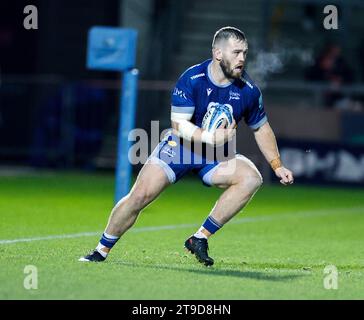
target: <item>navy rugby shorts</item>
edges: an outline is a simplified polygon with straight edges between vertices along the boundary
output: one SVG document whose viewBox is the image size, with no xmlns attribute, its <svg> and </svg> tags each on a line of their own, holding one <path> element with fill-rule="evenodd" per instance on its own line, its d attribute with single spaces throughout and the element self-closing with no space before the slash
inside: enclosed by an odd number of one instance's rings
<svg viewBox="0 0 364 320">
<path fill-rule="evenodd" d="M 205 186 L 212 186 L 212 176 L 222 161 L 218 161 L 222 157 L 216 157 L 216 154 L 212 155 L 206 150 L 211 147 L 210 151 L 215 148 L 201 143 L 199 149 L 188 141 L 183 140 L 174 134 L 169 130 L 163 139 L 156 147 L 148 159 L 148 162 L 160 165 L 165 172 L 170 182 L 171 183 L 175 183 L 185 175 L 191 171 L 199 176 Z M 229 159 L 227 156 L 224 161 Z"/>
</svg>

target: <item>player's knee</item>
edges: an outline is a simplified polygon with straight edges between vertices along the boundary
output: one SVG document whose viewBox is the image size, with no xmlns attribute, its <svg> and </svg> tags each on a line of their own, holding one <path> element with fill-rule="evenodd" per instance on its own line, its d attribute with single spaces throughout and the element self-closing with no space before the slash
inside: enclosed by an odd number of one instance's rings
<svg viewBox="0 0 364 320">
<path fill-rule="evenodd" d="M 258 190 L 261 186 L 263 182 L 262 176 L 260 174 L 256 173 L 252 174 L 253 175 L 248 176 L 247 183 L 253 191 L 254 191 Z"/>
<path fill-rule="evenodd" d="M 150 192 L 148 192 L 148 190 L 144 188 L 140 188 L 140 189 L 134 191 L 130 196 L 129 200 L 131 204 L 134 209 L 139 210 L 143 209 L 146 205 L 152 201 L 152 196 Z"/>
<path fill-rule="evenodd" d="M 260 188 L 263 182 L 262 176 L 257 172 L 256 172 L 253 171 L 248 174 L 244 175 L 241 179 L 240 183 L 244 189 L 247 189 L 252 191 L 253 192 L 254 192 Z"/>
</svg>

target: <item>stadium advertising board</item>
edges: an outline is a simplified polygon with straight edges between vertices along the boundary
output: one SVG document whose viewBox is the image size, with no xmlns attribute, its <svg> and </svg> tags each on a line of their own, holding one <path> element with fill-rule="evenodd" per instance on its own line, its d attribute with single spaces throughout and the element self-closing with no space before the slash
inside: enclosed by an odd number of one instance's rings
<svg viewBox="0 0 364 320">
<path fill-rule="evenodd" d="M 293 171 L 297 182 L 308 183 L 348 184 L 364 186 L 364 146 L 355 146 L 321 143 L 305 141 L 295 142 L 287 140 L 279 140 L 278 142 L 283 163 Z"/>
</svg>

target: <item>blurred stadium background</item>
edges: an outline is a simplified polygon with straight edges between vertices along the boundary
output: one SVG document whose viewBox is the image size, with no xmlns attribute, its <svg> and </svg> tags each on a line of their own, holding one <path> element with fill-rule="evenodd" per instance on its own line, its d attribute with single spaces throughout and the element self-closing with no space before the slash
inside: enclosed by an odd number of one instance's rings
<svg viewBox="0 0 364 320">
<path fill-rule="evenodd" d="M 283 203 L 286 211 L 351 207 L 357 213 L 362 213 L 363 203 L 361 195 L 364 184 L 364 2 L 359 0 L 334 1 L 308 0 L 200 0 L 196 1 L 130 0 L 86 1 L 6 0 L 0 2 L 0 182 L 1 239 L 102 230 L 112 204 L 118 125 L 118 104 L 120 92 L 120 74 L 86 70 L 86 51 L 88 30 L 95 25 L 130 27 L 138 30 L 137 67 L 140 71 L 136 126 L 149 131 L 152 120 L 160 120 L 160 131 L 170 126 L 170 93 L 178 76 L 188 67 L 210 57 L 211 40 L 215 31 L 222 26 L 233 25 L 245 32 L 249 42 L 248 71 L 262 89 L 266 111 L 277 137 L 283 161 L 295 172 L 297 189 L 286 193 L 268 185 L 277 183 L 259 151 L 249 129 L 242 125 L 238 129 L 238 151 L 254 161 L 263 174 L 266 187 L 251 204 L 253 213 L 280 213 Z M 288 268 L 310 271 L 324 266 L 331 261 L 354 273 L 353 288 L 335 297 L 362 297 L 362 288 L 355 279 L 362 270 L 362 234 L 359 229 L 361 215 L 350 216 L 350 210 L 343 226 L 340 219 L 328 221 L 320 215 L 316 223 L 296 224 L 295 231 L 278 223 L 272 233 L 271 224 L 257 234 L 257 239 L 250 238 L 257 230 L 246 233 L 231 226 L 231 239 L 241 240 L 240 234 L 246 235 L 249 246 L 246 261 L 253 261 L 253 269 Z M 218 194 L 188 180 L 185 185 L 177 186 L 148 211 L 156 211 L 155 218 L 147 217 L 141 222 L 143 227 L 179 223 L 199 223 Z M 148 294 L 141 289 L 120 295 L 109 295 L 101 282 L 94 285 L 107 297 L 179 298 L 188 295 L 189 290 L 179 292 L 162 286 L 164 291 Z M 70 240 L 72 250 L 58 239 L 55 257 L 66 256 L 70 264 L 97 240 L 97 232 L 82 245 L 79 240 Z M 0 247 L 1 252 L 17 261 L 17 252 L 33 259 L 46 248 L 47 243 L 38 243 L 40 247 Z M 246 264 L 235 261 L 227 245 L 219 248 L 221 257 L 230 256 L 225 261 L 231 270 L 214 274 L 230 276 L 232 288 L 234 277 L 244 276 L 234 269 Z M 39 15 L 39 30 L 27 30 L 23 28 L 24 6 L 36 5 Z M 188 192 L 197 190 L 192 198 L 201 208 L 199 216 L 185 215 L 181 212 L 189 206 L 178 200 L 178 192 Z M 338 13 L 338 30 L 326 30 L 323 26 L 325 4 L 337 5 Z M 84 295 L 67 292 L 66 280 L 57 284 L 62 295 L 43 293 L 40 297 L 97 297 L 96 292 L 91 294 L 83 283 L 79 286 Z M 295 291 L 288 284 L 278 296 L 270 289 L 262 295 L 252 289 L 247 297 L 291 298 Z M 7 291 L 1 293 L 1 298 L 30 297 L 14 287 L 4 272 L 2 282 Z M 195 291 L 193 297 L 240 298 L 245 296 L 232 291 L 213 296 L 212 291 L 206 295 Z M 306 298 L 322 297 L 321 293 L 313 292 L 310 284 L 297 295 Z M 179 265 L 184 258 L 163 247 L 171 261 L 160 261 Z M 152 267 L 139 279 L 146 286 L 157 270 Z M 286 251 L 271 247 L 261 257 L 255 256 L 269 244 L 286 245 Z M 128 262 L 111 266 L 116 277 L 121 269 L 127 273 Z M 332 253 L 339 243 L 343 246 L 335 254 L 322 257 L 328 245 Z M 285 233 L 293 239 L 300 237 L 293 248 L 286 242 Z M 298 247 L 298 241 L 303 247 L 307 260 L 293 249 Z M 185 230 L 180 239 L 173 238 L 171 245 L 178 247 L 185 236 Z M 136 267 L 145 258 L 139 250 L 135 258 Z M 136 248 L 145 250 L 140 236 L 136 241 Z M 278 242 L 258 237 L 273 236 L 275 231 Z M 321 285 L 322 269 L 318 269 L 317 278 Z M 164 267 L 166 273 L 173 273 L 173 268 Z M 181 279 L 181 287 L 188 283 L 188 279 Z M 15 272 L 9 263 L 7 273 Z M 259 286 L 265 280 L 257 275 Z M 55 176 L 44 176 L 43 172 L 51 172 Z M 134 258 L 123 253 L 126 261 Z M 335 191 L 323 185 L 335 185 Z M 328 237 L 318 235 L 324 229 Z M 153 261 L 158 252 L 149 254 Z M 135 243 L 128 243 L 131 252 Z M 173 215 L 175 202 L 179 207 Z M 318 251 L 310 255 L 310 248 Z M 83 267 L 77 266 L 77 275 Z M 135 283 L 127 282 L 136 289 Z"/>
<path fill-rule="evenodd" d="M 229 0 L 227 4 L 218 0 L 181 1 L 146 0 L 101 1 L 33 1 L 39 12 L 39 30 L 25 30 L 23 26 L 23 9 L 29 2 L 20 0 L 15 2 L 5 1 L 1 4 L 0 40 L 1 68 L 0 107 L 0 163 L 4 166 L 22 166 L 38 168 L 84 169 L 88 170 L 114 169 L 115 163 L 118 116 L 119 74 L 110 72 L 88 71 L 85 65 L 88 28 L 95 25 L 119 26 L 136 28 L 139 32 L 137 62 L 140 75 L 138 98 L 137 127 L 149 130 L 151 120 L 160 120 L 161 131 L 169 126 L 169 101 L 171 88 L 179 75 L 187 67 L 210 57 L 211 38 L 217 29 L 225 25 L 234 25 L 246 32 L 250 46 L 247 70 L 262 88 L 266 108 L 286 160 L 296 171 L 296 177 L 313 182 L 348 182 L 364 185 L 363 149 L 364 145 L 364 66 L 362 60 L 364 52 L 363 23 L 364 5 L 361 1 L 333 1 L 339 12 L 339 30 L 326 30 L 323 26 L 325 1 L 249 1 Z M 240 126 L 238 142 L 238 149 L 256 162 L 269 181 L 269 170 L 257 149 L 248 129 Z M 351 175 L 345 179 L 340 172 L 342 163 Z"/>
</svg>

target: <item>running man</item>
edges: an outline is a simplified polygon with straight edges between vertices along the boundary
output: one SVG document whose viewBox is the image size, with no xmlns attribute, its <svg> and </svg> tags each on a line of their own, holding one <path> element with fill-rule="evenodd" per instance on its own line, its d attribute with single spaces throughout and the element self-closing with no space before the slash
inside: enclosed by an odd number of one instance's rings
<svg viewBox="0 0 364 320">
<path fill-rule="evenodd" d="M 248 49 L 248 43 L 243 31 L 233 27 L 223 27 L 215 33 L 212 44 L 212 58 L 189 68 L 181 75 L 172 93 L 171 114 L 172 129 L 152 153 L 139 173 L 136 181 L 129 193 L 116 204 L 112 211 L 106 228 L 95 250 L 88 255 L 79 259 L 81 261 L 104 261 L 112 248 L 126 231 L 133 226 L 140 212 L 149 204 L 166 188 L 177 181 L 190 171 L 198 174 L 204 184 L 225 189 L 199 229 L 185 241 L 184 247 L 195 255 L 199 262 L 207 266 L 213 265 L 214 261 L 208 254 L 208 239 L 220 229 L 246 205 L 262 184 L 262 176 L 254 164 L 245 156 L 235 153 L 224 160 L 210 159 L 206 156 L 206 152 L 195 151 L 193 146 L 199 144 L 207 148 L 225 147 L 235 136 L 236 125 L 242 120 L 253 130 L 257 145 L 283 185 L 293 184 L 293 175 L 281 162 L 275 136 L 270 126 L 264 109 L 261 91 L 244 70 Z M 201 128 L 203 118 L 209 105 L 224 105 L 233 110 L 233 122 L 226 128 L 210 132 Z M 181 162 L 181 154 L 192 154 L 192 160 Z"/>
</svg>

